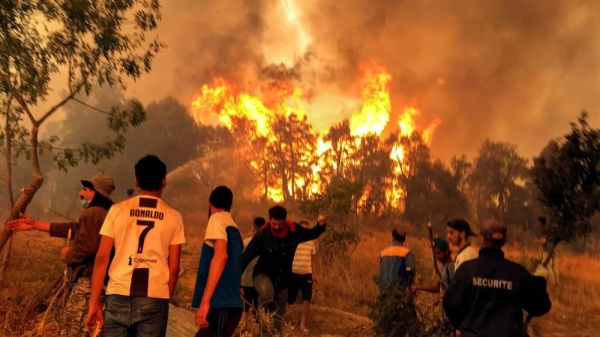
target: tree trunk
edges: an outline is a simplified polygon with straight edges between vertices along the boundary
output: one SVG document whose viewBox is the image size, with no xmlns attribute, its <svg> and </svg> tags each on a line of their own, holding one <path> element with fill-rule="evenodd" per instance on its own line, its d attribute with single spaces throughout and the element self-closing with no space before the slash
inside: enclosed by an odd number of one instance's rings
<svg viewBox="0 0 600 337">
<path fill-rule="evenodd" d="M 23 191 L 11 209 L 8 220 L 19 218 L 19 213 L 23 213 L 32 200 L 34 195 L 38 191 L 42 184 L 43 180 L 39 163 L 38 148 L 38 137 L 39 127 L 35 123 L 31 130 L 30 140 L 31 150 L 32 179 L 29 185 L 23 189 Z M 1 251 L 12 236 L 12 231 L 8 231 L 4 226 L 0 232 L 0 249 Z"/>
</svg>

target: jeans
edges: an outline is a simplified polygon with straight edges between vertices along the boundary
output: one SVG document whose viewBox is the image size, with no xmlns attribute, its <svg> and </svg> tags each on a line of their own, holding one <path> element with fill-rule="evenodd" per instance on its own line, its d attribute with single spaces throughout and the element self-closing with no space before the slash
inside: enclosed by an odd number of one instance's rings
<svg viewBox="0 0 600 337">
<path fill-rule="evenodd" d="M 144 297 L 133 297 L 118 295 L 108 295 L 106 298 L 105 320 L 102 332 L 102 337 L 165 337 L 168 320 L 169 300 Z"/>
</svg>

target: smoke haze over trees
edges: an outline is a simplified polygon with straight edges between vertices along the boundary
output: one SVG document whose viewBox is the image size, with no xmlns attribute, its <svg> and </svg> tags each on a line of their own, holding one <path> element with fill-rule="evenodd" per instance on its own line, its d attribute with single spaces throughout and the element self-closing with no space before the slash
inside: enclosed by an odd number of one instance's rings
<svg viewBox="0 0 600 337">
<path fill-rule="evenodd" d="M 384 65 L 392 76 L 391 91 L 394 106 L 399 107 L 416 102 L 422 111 L 421 120 L 426 121 L 438 116 L 443 121 L 433 138 L 432 155 L 447 160 L 455 153 L 465 153 L 473 157 L 485 138 L 516 143 L 527 158 L 539 153 L 547 139 L 568 131 L 568 122 L 576 118 L 580 110 L 600 111 L 600 96 L 596 94 L 600 69 L 597 59 L 600 55 L 600 27 L 595 17 L 600 5 L 596 2 L 558 2 L 546 3 L 537 1 L 477 2 L 468 1 L 434 2 L 429 0 L 372 2 L 363 0 L 306 2 L 269 0 L 265 1 L 197 1 L 163 3 L 163 24 L 159 34 L 167 45 L 151 75 L 130 87 L 137 97 L 147 102 L 170 94 L 187 106 L 202 84 L 209 83 L 212 75 L 224 75 L 246 91 L 273 75 L 263 69 L 283 63 L 314 94 L 309 117 L 317 129 L 326 128 L 347 118 L 359 93 L 355 86 L 358 76 L 358 64 L 372 58 Z M 291 25 L 285 13 L 297 13 L 299 26 Z M 590 123 L 600 123 L 600 114 L 590 113 Z"/>
</svg>

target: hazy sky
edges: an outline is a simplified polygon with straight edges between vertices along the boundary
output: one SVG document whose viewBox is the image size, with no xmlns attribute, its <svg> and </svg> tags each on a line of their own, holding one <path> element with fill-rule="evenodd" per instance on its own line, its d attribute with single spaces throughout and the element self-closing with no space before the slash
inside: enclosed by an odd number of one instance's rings
<svg viewBox="0 0 600 337">
<path fill-rule="evenodd" d="M 485 137 L 517 144 L 520 152 L 529 157 L 538 153 L 551 137 L 559 136 L 569 130 L 569 121 L 574 121 L 582 109 L 589 110 L 591 124 L 600 127 L 600 23 L 595 14 L 600 12 L 600 1 L 483 1 L 395 0 L 379 1 L 363 0 L 331 1 L 268 0 L 260 1 L 240 0 L 162 1 L 163 17 L 158 35 L 168 47 L 155 59 L 152 72 L 130 87 L 128 94 L 148 102 L 172 95 L 188 106 L 201 86 L 210 82 L 213 75 L 222 75 L 234 81 L 239 89 L 251 91 L 260 83 L 275 76 L 292 76 L 313 94 L 308 117 L 321 129 L 349 117 L 360 94 L 359 67 L 362 62 L 373 60 L 386 67 L 391 75 L 392 105 L 396 112 L 406 105 L 417 104 L 421 112 L 416 124 L 424 128 L 436 117 L 443 121 L 434 134 L 432 149 L 433 155 L 447 160 L 452 154 L 466 154 L 472 157 Z M 282 63 L 290 72 L 264 71 Z"/>
</svg>

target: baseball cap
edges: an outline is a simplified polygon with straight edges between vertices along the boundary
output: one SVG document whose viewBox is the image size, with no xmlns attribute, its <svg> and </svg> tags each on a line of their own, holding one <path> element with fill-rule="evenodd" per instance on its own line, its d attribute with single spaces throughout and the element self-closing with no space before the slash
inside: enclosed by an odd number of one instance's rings
<svg viewBox="0 0 600 337">
<path fill-rule="evenodd" d="M 442 238 L 434 238 L 433 241 L 433 246 L 437 249 L 441 250 L 442 251 L 447 251 L 449 250 L 449 246 L 448 241 Z"/>
<path fill-rule="evenodd" d="M 488 220 L 484 221 L 480 229 L 480 233 L 482 236 L 483 240 L 494 243 L 495 244 L 501 246 L 505 243 L 507 234 L 507 230 L 503 223 L 497 220 L 493 219 Z"/>
<path fill-rule="evenodd" d="M 109 197 L 112 192 L 114 191 L 115 187 L 113 179 L 106 175 L 102 174 L 98 174 L 87 180 L 80 180 L 83 186 L 91 189 L 101 194 L 106 197 Z"/>
</svg>

